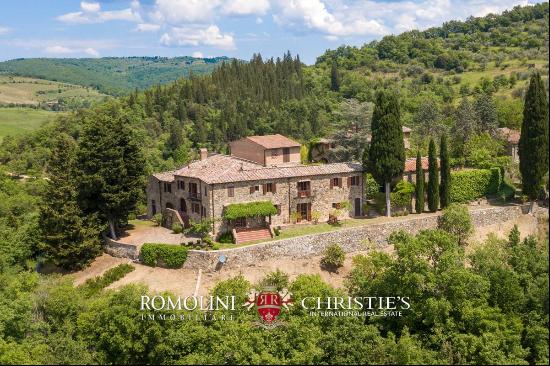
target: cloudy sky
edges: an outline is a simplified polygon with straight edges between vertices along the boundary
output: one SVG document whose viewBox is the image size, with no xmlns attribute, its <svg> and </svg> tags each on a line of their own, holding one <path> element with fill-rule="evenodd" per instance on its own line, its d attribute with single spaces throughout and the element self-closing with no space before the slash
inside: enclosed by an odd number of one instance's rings
<svg viewBox="0 0 550 366">
<path fill-rule="evenodd" d="M 114 56 L 171 56 L 192 55 L 199 57 L 227 56 L 249 59 L 253 53 L 261 53 L 264 57 L 279 56 L 287 50 L 299 54 L 304 62 L 311 63 L 327 49 L 333 49 L 343 44 L 360 45 L 388 34 L 396 34 L 413 29 L 424 29 L 452 19 L 464 19 L 470 15 L 479 16 L 503 11 L 517 5 L 525 5 L 536 0 L 356 0 L 86 0 L 1 0 L 0 15 L 0 60 L 24 57 L 91 57 Z"/>
</svg>

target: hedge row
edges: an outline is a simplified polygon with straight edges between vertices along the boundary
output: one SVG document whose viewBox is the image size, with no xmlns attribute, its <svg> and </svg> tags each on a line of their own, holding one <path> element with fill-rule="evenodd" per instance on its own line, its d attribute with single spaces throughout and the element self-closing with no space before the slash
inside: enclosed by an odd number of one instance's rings
<svg viewBox="0 0 550 366">
<path fill-rule="evenodd" d="M 492 168 L 490 169 L 480 169 L 451 172 L 451 178 L 452 182 L 450 196 L 451 194 L 451 202 L 465 203 L 489 195 L 496 194 L 500 189 L 502 182 L 502 176 L 500 168 Z"/>
<path fill-rule="evenodd" d="M 131 272 L 135 269 L 132 265 L 128 264 L 121 264 L 117 266 L 106 271 L 102 276 L 96 277 L 87 280 L 81 287 L 89 294 L 93 294 L 98 292 L 115 282 L 122 278 L 127 274 Z"/>
<path fill-rule="evenodd" d="M 141 262 L 146 265 L 155 267 L 160 266 L 170 268 L 181 268 L 187 259 L 187 248 L 180 245 L 145 243 L 142 247 L 140 253 Z"/>
</svg>

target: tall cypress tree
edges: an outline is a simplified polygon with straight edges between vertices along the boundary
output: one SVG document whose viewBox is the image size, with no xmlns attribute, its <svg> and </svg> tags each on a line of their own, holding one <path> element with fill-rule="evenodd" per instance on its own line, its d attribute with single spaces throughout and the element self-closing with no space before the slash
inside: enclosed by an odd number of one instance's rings
<svg viewBox="0 0 550 366">
<path fill-rule="evenodd" d="M 424 177 L 424 173 L 420 151 L 418 151 L 416 161 L 416 175 L 415 198 L 415 209 L 417 213 L 423 213 L 425 204 L 424 189 L 424 184 L 425 186 Z"/>
<path fill-rule="evenodd" d="M 101 252 L 101 246 L 100 235 L 101 227 L 95 215 L 85 215 L 79 207 L 75 173 L 75 151 L 76 147 L 74 142 L 67 134 L 61 134 L 57 139 L 54 146 L 49 164 L 49 176 L 43 196 L 43 202 L 40 206 L 39 225 L 40 234 L 39 249 L 43 255 L 57 265 L 66 269 L 78 269 L 95 257 Z"/>
<path fill-rule="evenodd" d="M 111 238 L 117 239 L 117 225 L 127 220 L 128 215 L 135 207 L 143 190 L 145 161 L 129 123 L 129 116 L 123 112 L 117 102 L 112 102 L 94 109 L 86 119 L 79 143 L 78 155 L 79 179 L 79 199 L 85 213 L 97 213 L 109 226 Z"/>
<path fill-rule="evenodd" d="M 450 203 L 450 191 L 451 181 L 450 166 L 448 150 L 447 139 L 446 133 L 441 136 L 440 149 L 440 156 L 441 174 L 440 197 L 441 209 L 446 208 Z"/>
<path fill-rule="evenodd" d="M 331 90 L 334 91 L 339 91 L 340 85 L 340 77 L 336 62 L 335 60 L 332 64 L 331 69 Z"/>
<path fill-rule="evenodd" d="M 394 92 L 382 91 L 377 94 L 376 102 L 371 123 L 372 137 L 369 149 L 368 164 L 368 170 L 380 185 L 384 185 L 386 194 L 386 215 L 391 217 L 390 197 L 391 187 L 391 183 L 393 179 L 403 174 L 405 157 L 405 152 L 402 128 L 400 117 L 399 105 L 397 97 Z"/>
<path fill-rule="evenodd" d="M 428 200 L 428 207 L 431 212 L 435 212 L 438 210 L 439 202 L 439 178 L 438 165 L 436 155 L 436 146 L 434 141 L 432 137 L 429 146 L 429 176 L 427 196 Z"/>
<path fill-rule="evenodd" d="M 535 200 L 537 199 L 540 189 L 543 183 L 543 179 L 548 170 L 549 161 L 548 156 L 549 151 L 548 106 L 546 93 L 539 73 L 538 72 L 531 76 L 529 87 L 525 97 L 523 119 L 519 144 L 520 170 L 522 177 L 523 193 L 527 195 L 531 201 L 531 206 L 530 211 L 532 212 Z"/>
</svg>

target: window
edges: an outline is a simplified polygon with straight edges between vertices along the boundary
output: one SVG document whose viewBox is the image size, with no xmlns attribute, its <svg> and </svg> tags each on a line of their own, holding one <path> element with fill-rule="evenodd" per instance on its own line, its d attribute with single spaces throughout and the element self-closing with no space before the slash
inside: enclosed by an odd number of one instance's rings
<svg viewBox="0 0 550 366">
<path fill-rule="evenodd" d="M 263 192 L 264 194 L 269 193 L 275 193 L 276 191 L 276 184 L 274 183 L 267 183 L 263 185 Z"/>
<path fill-rule="evenodd" d="M 289 162 L 290 160 L 290 148 L 283 148 L 283 162 Z"/>
<path fill-rule="evenodd" d="M 360 184 L 360 177 L 358 176 L 353 176 L 349 178 L 350 186 L 359 186 Z"/>
<path fill-rule="evenodd" d="M 227 191 L 228 197 L 234 197 L 234 186 L 231 186 L 227 188 Z"/>
<path fill-rule="evenodd" d="M 152 214 L 153 216 L 156 215 L 157 211 L 156 205 L 156 201 L 154 200 L 151 201 L 152 210 Z"/>
<path fill-rule="evenodd" d="M 185 190 L 185 182 L 183 181 L 177 181 L 177 188 L 180 190 Z"/>
<path fill-rule="evenodd" d="M 171 183 L 166 183 L 165 181 L 164 186 L 164 190 L 165 194 L 166 192 L 170 193 L 172 192 L 171 189 Z"/>
<path fill-rule="evenodd" d="M 274 149 L 272 150 L 271 151 L 271 156 L 273 157 L 277 157 L 278 155 L 278 149 Z"/>
<path fill-rule="evenodd" d="M 259 192 L 260 188 L 260 186 L 258 185 L 254 185 L 256 186 L 251 186 L 250 189 L 250 194 L 253 194 L 255 192 Z"/>
<path fill-rule="evenodd" d="M 181 198 L 180 199 L 180 211 L 185 212 L 187 212 L 187 208 L 185 199 Z"/>
<path fill-rule="evenodd" d="M 337 202 L 339 203 L 332 203 L 332 208 L 336 209 L 340 209 L 341 207 L 341 203 Z"/>
<path fill-rule="evenodd" d="M 205 186 L 204 189 L 204 195 L 207 196 L 207 188 L 209 187 Z"/>
<path fill-rule="evenodd" d="M 200 205 L 197 203 L 192 203 L 192 212 L 198 214 L 200 214 Z"/>
<path fill-rule="evenodd" d="M 331 189 L 335 187 L 342 187 L 342 178 L 337 178 L 337 177 L 335 178 L 331 178 L 330 183 L 330 187 Z"/>
<path fill-rule="evenodd" d="M 310 181 L 302 181 L 297 183 L 298 197 L 309 197 L 310 195 Z"/>
<path fill-rule="evenodd" d="M 281 205 L 279 204 L 275 204 L 277 205 L 274 205 L 277 210 L 277 214 L 278 216 L 281 215 Z"/>
</svg>

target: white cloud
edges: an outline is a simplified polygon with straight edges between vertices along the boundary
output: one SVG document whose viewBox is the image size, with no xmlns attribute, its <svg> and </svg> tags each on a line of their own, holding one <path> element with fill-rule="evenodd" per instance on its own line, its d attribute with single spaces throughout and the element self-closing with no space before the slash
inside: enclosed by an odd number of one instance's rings
<svg viewBox="0 0 550 366">
<path fill-rule="evenodd" d="M 171 28 L 170 32 L 163 34 L 160 40 L 163 45 L 170 46 L 195 46 L 202 45 L 215 47 L 220 49 L 231 50 L 236 49 L 233 35 L 228 33 L 222 34 L 216 25 L 210 25 L 205 28 L 193 27 L 175 27 Z"/>
<path fill-rule="evenodd" d="M 137 25 L 136 30 L 140 32 L 154 32 L 159 30 L 161 26 L 157 24 L 147 23 L 141 23 Z"/>
<path fill-rule="evenodd" d="M 279 3 L 279 12 L 274 15 L 274 19 L 280 26 L 289 26 L 294 29 L 314 31 L 333 36 L 372 35 L 380 35 L 388 32 L 384 25 L 380 22 L 373 19 L 369 19 L 360 13 L 347 11 L 347 7 L 342 5 L 339 12 L 330 11 L 326 6 L 324 2 L 320 0 L 281 0 Z"/>
<path fill-rule="evenodd" d="M 100 54 L 96 49 L 92 48 L 86 48 L 83 52 L 93 57 L 100 57 Z"/>
<path fill-rule="evenodd" d="M 269 10 L 270 4 L 268 0 L 227 0 L 224 4 L 222 9 L 223 13 L 227 14 L 242 15 L 248 15 L 252 14 L 263 15 Z"/>
<path fill-rule="evenodd" d="M 204 57 L 202 52 L 196 51 L 192 53 L 192 57 L 197 58 L 202 58 Z"/>
<path fill-rule="evenodd" d="M 6 34 L 11 31 L 11 29 L 7 27 L 4 27 L 0 26 L 0 35 Z"/>
<path fill-rule="evenodd" d="M 167 22 L 175 25 L 183 23 L 197 23 L 209 21 L 214 18 L 217 8 L 222 4 L 222 0 L 156 0 L 156 9 L 154 13 L 154 17 L 161 21 Z"/>
<path fill-rule="evenodd" d="M 73 53 L 75 51 L 72 49 L 64 46 L 58 45 L 54 45 L 56 46 L 50 46 L 46 47 L 44 51 L 47 53 L 52 54 L 60 55 Z"/>
<path fill-rule="evenodd" d="M 101 23 L 114 20 L 136 22 L 141 22 L 141 17 L 139 13 L 139 2 L 133 1 L 130 8 L 119 10 L 105 11 L 101 11 L 101 5 L 96 2 L 83 2 L 80 3 L 81 10 L 76 12 L 72 12 L 58 16 L 56 19 L 62 22 L 72 24 L 84 24 Z"/>
<path fill-rule="evenodd" d="M 83 1 L 79 4 L 81 5 L 81 9 L 85 12 L 96 12 L 100 11 L 101 7 L 101 6 L 99 3 L 95 2 L 87 2 Z"/>
</svg>

